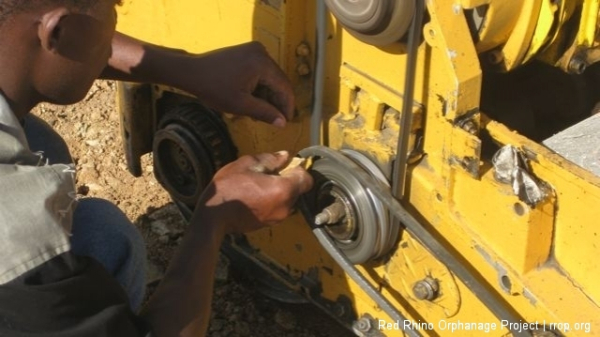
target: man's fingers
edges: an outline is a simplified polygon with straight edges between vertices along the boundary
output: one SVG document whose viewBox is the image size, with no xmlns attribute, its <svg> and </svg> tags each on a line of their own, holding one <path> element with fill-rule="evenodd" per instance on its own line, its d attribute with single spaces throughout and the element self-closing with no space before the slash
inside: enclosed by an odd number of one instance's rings
<svg viewBox="0 0 600 337">
<path fill-rule="evenodd" d="M 269 174 L 278 172 L 285 167 L 289 159 L 289 153 L 286 151 L 280 151 L 275 153 L 264 153 L 253 156 L 257 163 L 253 166 L 252 170 L 256 172 Z"/>
<path fill-rule="evenodd" d="M 278 127 L 284 127 L 286 123 L 285 117 L 281 114 L 277 108 L 266 101 L 249 94 L 248 95 L 244 95 L 244 97 L 240 103 L 244 114 L 268 123 Z"/>
<path fill-rule="evenodd" d="M 297 188 L 298 195 L 308 192 L 312 188 L 313 184 L 313 179 L 311 175 L 302 167 L 298 166 L 285 172 L 281 176 L 287 179 L 289 179 L 294 183 Z"/>
<path fill-rule="evenodd" d="M 259 53 L 257 60 L 257 67 L 262 69 L 258 84 L 259 86 L 266 87 L 268 90 L 260 97 L 266 100 L 275 106 L 282 113 L 286 116 L 287 120 L 292 119 L 295 105 L 293 87 L 287 76 L 279 66 L 269 55 L 264 45 L 258 43 L 254 43 L 251 48 L 256 48 L 257 53 Z"/>
<path fill-rule="evenodd" d="M 295 104 L 294 99 L 294 95 L 292 86 L 287 77 L 273 61 L 269 59 L 268 62 L 273 63 L 273 67 L 267 69 L 271 70 L 261 77 L 258 84 L 265 87 L 268 89 L 264 98 L 272 104 L 290 120 L 293 118 Z"/>
</svg>

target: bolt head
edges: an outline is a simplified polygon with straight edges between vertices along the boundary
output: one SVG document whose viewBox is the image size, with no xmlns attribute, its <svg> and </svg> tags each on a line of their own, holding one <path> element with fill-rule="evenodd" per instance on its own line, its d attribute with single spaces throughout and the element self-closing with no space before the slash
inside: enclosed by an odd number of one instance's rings
<svg viewBox="0 0 600 337">
<path fill-rule="evenodd" d="M 573 74 L 577 74 L 577 75 L 581 74 L 586 70 L 587 66 L 586 61 L 580 57 L 573 57 L 569 62 L 568 67 L 568 71 Z"/>
<path fill-rule="evenodd" d="M 310 48 L 307 43 L 302 43 L 298 45 L 296 49 L 296 54 L 299 56 L 306 56 L 310 55 Z"/>
<path fill-rule="evenodd" d="M 439 288 L 437 280 L 430 277 L 424 279 L 415 283 L 413 287 L 413 293 L 417 299 L 421 300 L 425 300 L 432 301 L 437 297 Z"/>
<path fill-rule="evenodd" d="M 499 50 L 492 50 L 492 51 L 488 53 L 488 59 L 489 63 L 493 65 L 497 65 L 503 62 L 504 60 L 504 54 Z"/>
<path fill-rule="evenodd" d="M 356 326 L 357 329 L 362 332 L 367 332 L 371 330 L 371 323 L 369 319 L 363 317 L 357 321 Z"/>
<path fill-rule="evenodd" d="M 309 65 L 306 63 L 301 63 L 296 67 L 296 71 L 300 76 L 304 76 L 310 74 L 311 71 Z"/>
<path fill-rule="evenodd" d="M 469 133 L 473 135 L 477 134 L 478 130 L 478 126 L 477 125 L 474 121 L 470 120 L 463 125 L 463 129 Z"/>
</svg>

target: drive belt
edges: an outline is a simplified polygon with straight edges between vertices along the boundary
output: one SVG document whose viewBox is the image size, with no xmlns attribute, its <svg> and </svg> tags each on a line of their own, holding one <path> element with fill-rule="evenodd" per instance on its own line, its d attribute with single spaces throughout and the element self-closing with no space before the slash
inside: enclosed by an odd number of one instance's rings
<svg viewBox="0 0 600 337">
<path fill-rule="evenodd" d="M 312 157 L 325 157 L 336 162 L 347 169 L 348 174 L 352 174 L 364 187 L 376 196 L 405 227 L 408 232 L 465 284 L 478 299 L 500 320 L 508 322 L 508 327 L 518 327 L 523 322 L 508 304 L 498 299 L 491 287 L 466 266 L 454 255 L 426 228 L 422 225 L 409 213 L 405 209 L 391 193 L 388 187 L 381 182 L 374 178 L 358 165 L 341 153 L 323 146 L 312 146 L 299 151 L 300 156 L 305 158 Z M 359 270 L 350 263 L 321 226 L 315 225 L 313 221 L 309 221 L 318 240 L 335 260 L 366 292 L 390 317 L 396 320 L 404 320 L 404 316 L 363 277 Z M 524 331 L 515 328 L 511 329 L 513 336 L 521 337 L 531 336 L 530 331 Z M 411 330 L 404 330 L 409 336 L 419 336 L 418 332 Z"/>
</svg>

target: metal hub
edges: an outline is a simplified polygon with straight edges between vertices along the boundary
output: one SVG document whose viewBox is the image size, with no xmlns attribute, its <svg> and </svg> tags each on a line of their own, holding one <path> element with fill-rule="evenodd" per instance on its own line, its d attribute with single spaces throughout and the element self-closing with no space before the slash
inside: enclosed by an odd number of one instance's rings
<svg viewBox="0 0 600 337">
<path fill-rule="evenodd" d="M 160 121 L 158 130 L 154 136 L 153 150 L 155 173 L 157 180 L 171 195 L 174 200 L 193 209 L 198 199 L 216 171 L 224 165 L 236 158 L 236 151 L 224 125 L 216 113 L 197 103 L 188 103 L 179 106 L 166 114 Z"/>
<path fill-rule="evenodd" d="M 406 33 L 414 15 L 415 9 L 415 0 L 325 0 L 329 9 L 333 14 L 346 29 L 361 41 L 378 46 L 385 46 L 400 40 Z"/>
<path fill-rule="evenodd" d="M 344 187 L 324 177 L 320 177 L 316 182 L 319 190 L 317 194 L 317 209 L 323 209 L 336 204 L 341 205 L 338 220 L 329 222 L 326 227 L 327 232 L 342 245 L 352 245 L 360 234 L 356 224 L 358 213 L 353 206 L 352 196 L 348 194 L 349 191 L 345 190 Z"/>
<path fill-rule="evenodd" d="M 207 185 L 210 180 L 209 172 L 214 170 L 210 162 L 203 169 L 202 162 L 207 162 L 207 158 L 201 146 L 190 132 L 180 125 L 176 124 L 171 124 L 157 132 L 155 136 L 155 142 L 154 159 L 161 164 L 156 165 L 156 173 L 160 175 L 159 181 L 175 198 L 187 204 L 194 202 L 201 192 L 200 188 Z M 202 158 L 193 158 L 199 153 Z"/>
<path fill-rule="evenodd" d="M 301 207 L 305 216 L 310 223 L 323 224 L 329 236 L 333 238 L 338 246 L 352 263 L 359 264 L 382 257 L 389 252 L 398 238 L 399 226 L 390 221 L 388 211 L 374 195 L 357 180 L 352 171 L 347 169 L 343 164 L 326 155 L 316 157 L 310 170 L 315 182 L 313 189 L 301 197 Z M 384 184 L 388 184 L 386 178 L 376 165 L 365 156 L 355 151 L 349 150 L 341 150 L 347 160 L 354 162 Z M 302 157 L 313 156 L 308 148 L 299 152 Z M 328 148 L 326 151 L 335 151 Z"/>
</svg>

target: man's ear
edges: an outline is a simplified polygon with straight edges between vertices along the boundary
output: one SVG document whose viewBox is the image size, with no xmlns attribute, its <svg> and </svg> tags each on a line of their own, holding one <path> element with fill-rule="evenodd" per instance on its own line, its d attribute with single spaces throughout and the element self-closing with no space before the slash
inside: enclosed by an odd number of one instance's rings
<svg viewBox="0 0 600 337">
<path fill-rule="evenodd" d="M 58 46 L 60 45 L 59 41 L 61 38 L 64 27 L 62 27 L 62 20 L 71 13 L 67 7 L 57 7 L 43 14 L 41 21 L 38 27 L 38 37 L 40 40 L 42 48 L 48 51 L 57 52 Z"/>
</svg>

